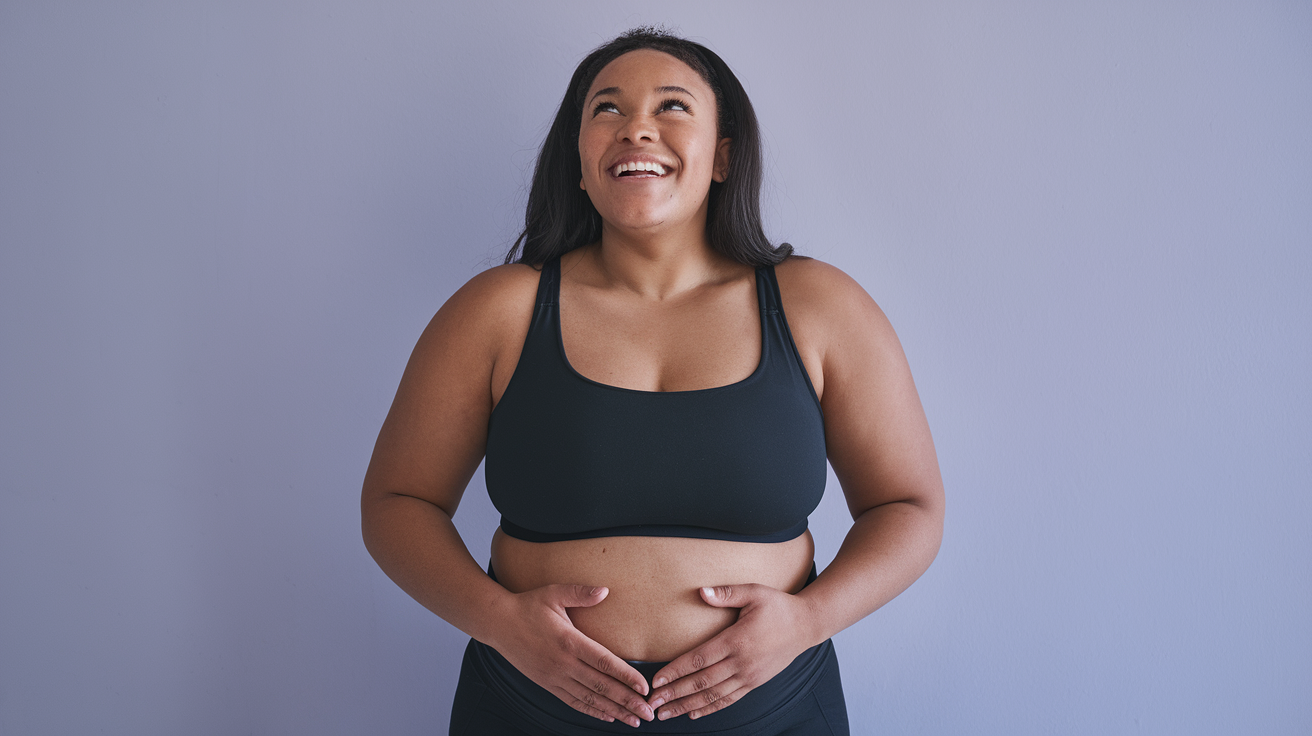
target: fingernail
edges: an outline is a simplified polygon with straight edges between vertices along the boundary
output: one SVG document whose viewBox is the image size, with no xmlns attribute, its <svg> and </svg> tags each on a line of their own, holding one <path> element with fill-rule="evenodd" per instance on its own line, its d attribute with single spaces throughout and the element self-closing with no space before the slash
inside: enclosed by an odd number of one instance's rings
<svg viewBox="0 0 1312 736">
<path fill-rule="evenodd" d="M 710 587 L 702 587 L 702 593 L 706 596 L 712 598 L 716 597 L 715 590 Z"/>
<path fill-rule="evenodd" d="M 658 719 L 662 721 L 667 720 L 670 716 L 669 711 L 663 711 L 658 714 Z"/>
<path fill-rule="evenodd" d="M 662 676 L 655 679 L 652 683 L 653 687 L 661 687 L 667 683 L 667 679 L 663 676 Z"/>
<path fill-rule="evenodd" d="M 649 721 L 654 719 L 655 715 L 654 710 L 650 707 L 645 706 L 642 710 L 642 715 L 644 719 Z"/>
<path fill-rule="evenodd" d="M 666 702 L 664 698 L 659 697 L 653 701 L 650 705 L 651 708 L 654 709 L 658 708 Z"/>
</svg>

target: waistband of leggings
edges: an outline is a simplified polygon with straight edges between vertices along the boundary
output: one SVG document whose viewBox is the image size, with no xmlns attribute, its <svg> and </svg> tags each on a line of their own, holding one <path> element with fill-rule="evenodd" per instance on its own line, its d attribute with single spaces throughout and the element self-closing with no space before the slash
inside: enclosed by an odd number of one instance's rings
<svg viewBox="0 0 1312 736">
<path fill-rule="evenodd" d="M 760 733 L 798 704 L 808 695 L 835 656 L 832 641 L 826 641 L 802 653 L 780 673 L 727 707 L 690 722 L 685 715 L 665 721 L 642 722 L 639 731 L 656 734 L 715 734 L 719 736 L 744 736 Z M 633 728 L 620 722 L 607 723 L 577 711 L 518 671 L 494 649 L 475 640 L 471 640 L 467 652 L 466 662 L 472 665 L 480 680 L 497 695 L 502 704 L 530 723 L 536 724 L 546 732 L 570 735 L 631 733 Z M 664 663 L 643 663 L 658 668 Z M 656 674 L 654 669 L 646 677 Z"/>
</svg>

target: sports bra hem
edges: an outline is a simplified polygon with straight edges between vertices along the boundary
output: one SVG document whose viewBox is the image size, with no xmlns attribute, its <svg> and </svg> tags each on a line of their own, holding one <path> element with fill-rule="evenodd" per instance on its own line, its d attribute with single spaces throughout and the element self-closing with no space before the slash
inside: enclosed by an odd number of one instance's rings
<svg viewBox="0 0 1312 736">
<path fill-rule="evenodd" d="M 541 532 L 518 525 L 501 516 L 500 528 L 508 536 L 525 541 L 540 543 L 626 536 L 645 537 L 673 537 L 756 543 L 780 543 L 790 541 L 802 535 L 808 528 L 808 519 L 804 518 L 798 524 L 783 530 L 758 535 L 738 533 L 702 527 L 666 524 L 641 524 L 563 533 Z"/>
</svg>

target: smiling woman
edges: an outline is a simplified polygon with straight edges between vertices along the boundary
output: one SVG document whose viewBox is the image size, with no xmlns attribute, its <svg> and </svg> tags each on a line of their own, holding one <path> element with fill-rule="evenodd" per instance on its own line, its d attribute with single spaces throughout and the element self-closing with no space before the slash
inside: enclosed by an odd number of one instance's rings
<svg viewBox="0 0 1312 736">
<path fill-rule="evenodd" d="M 936 554 L 942 529 L 943 495 L 932 440 L 895 333 L 866 292 L 838 269 L 769 244 L 759 223 L 760 151 L 755 115 L 740 83 L 720 58 L 703 46 L 643 28 L 596 49 L 577 68 L 538 160 L 523 233 L 503 265 L 476 276 L 444 304 L 419 340 L 375 448 L 361 501 L 366 545 L 388 575 L 427 608 L 471 635 L 452 712 L 452 734 L 611 734 L 639 726 L 655 733 L 847 734 L 846 712 L 832 637 L 897 595 L 922 574 Z M 486 573 L 477 566 L 450 522 L 466 484 L 484 457 L 488 492 L 502 516 Z M 835 561 L 817 577 L 807 519 L 824 491 L 827 461 L 832 464 L 855 521 Z"/>
</svg>

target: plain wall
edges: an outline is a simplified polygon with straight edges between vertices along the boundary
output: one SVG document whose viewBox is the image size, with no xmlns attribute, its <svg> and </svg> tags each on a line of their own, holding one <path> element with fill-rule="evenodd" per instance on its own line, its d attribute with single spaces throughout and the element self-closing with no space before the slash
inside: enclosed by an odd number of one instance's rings
<svg viewBox="0 0 1312 736">
<path fill-rule="evenodd" d="M 632 25 L 660 21 L 715 48 L 744 80 L 765 129 L 769 234 L 849 272 L 877 299 L 901 334 L 934 433 L 950 502 L 943 548 L 929 572 L 901 597 L 837 637 L 854 734 L 1305 734 L 1312 730 L 1312 451 L 1312 4 L 1291 1 L 1042 3 L 436 2 L 65 3 L 4 1 L 0 22 L 0 734 L 444 734 L 464 636 L 409 599 L 372 563 L 359 538 L 358 491 L 374 440 L 414 340 L 437 307 L 470 276 L 498 262 L 516 233 L 535 153 L 574 66 L 588 50 Z M 484 562 L 496 519 L 478 473 L 455 520 L 474 554 Z M 812 523 L 822 567 L 832 558 L 850 521 L 833 477 Z"/>
</svg>

